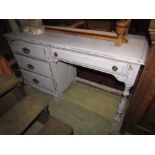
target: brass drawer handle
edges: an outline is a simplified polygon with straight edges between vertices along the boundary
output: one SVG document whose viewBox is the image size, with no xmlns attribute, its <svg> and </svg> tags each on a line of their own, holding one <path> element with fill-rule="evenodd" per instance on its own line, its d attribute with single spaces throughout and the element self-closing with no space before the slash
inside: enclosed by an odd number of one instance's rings
<svg viewBox="0 0 155 155">
<path fill-rule="evenodd" d="M 31 80 L 36 84 L 40 83 L 39 82 L 39 80 L 38 80 L 34 78 L 34 79 Z"/>
<path fill-rule="evenodd" d="M 54 56 L 57 57 L 58 55 L 58 53 L 56 52 L 54 52 Z"/>
<path fill-rule="evenodd" d="M 24 47 L 25 48 L 22 48 L 23 53 L 28 54 L 30 53 L 30 50 L 28 48 Z"/>
<path fill-rule="evenodd" d="M 118 67 L 117 66 L 113 66 L 112 69 L 113 71 L 117 71 L 118 69 Z"/>
<path fill-rule="evenodd" d="M 33 70 L 34 68 L 34 66 L 30 64 L 27 64 L 27 68 Z"/>
</svg>

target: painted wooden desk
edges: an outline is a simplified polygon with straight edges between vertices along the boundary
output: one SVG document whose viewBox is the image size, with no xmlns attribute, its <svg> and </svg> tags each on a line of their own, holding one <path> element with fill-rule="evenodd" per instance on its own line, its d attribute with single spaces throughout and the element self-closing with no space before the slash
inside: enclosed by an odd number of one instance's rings
<svg viewBox="0 0 155 155">
<path fill-rule="evenodd" d="M 148 50 L 148 45 L 145 37 L 141 36 L 128 35 L 127 37 L 129 42 L 119 47 L 114 46 L 112 42 L 70 35 L 51 32 L 47 32 L 41 35 L 37 36 L 26 34 L 19 32 L 14 32 L 5 35 L 8 39 L 9 43 L 16 58 L 24 78 L 25 83 L 29 84 L 35 87 L 51 94 L 57 97 L 61 96 L 63 92 L 71 83 L 75 79 L 76 75 L 76 69 L 73 65 L 78 65 L 113 75 L 117 80 L 125 83 L 125 88 L 123 92 L 123 96 L 117 111 L 117 115 L 115 119 L 119 120 L 121 115 L 124 111 L 129 93 L 130 88 L 134 85 L 140 66 L 145 64 L 146 59 Z"/>
</svg>

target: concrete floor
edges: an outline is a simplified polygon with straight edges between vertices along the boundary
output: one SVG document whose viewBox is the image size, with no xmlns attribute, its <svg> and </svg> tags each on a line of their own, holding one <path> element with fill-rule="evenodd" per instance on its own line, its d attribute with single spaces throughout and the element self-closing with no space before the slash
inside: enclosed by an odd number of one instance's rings
<svg viewBox="0 0 155 155">
<path fill-rule="evenodd" d="M 63 98 L 62 100 L 58 102 L 54 102 L 52 96 L 37 90 L 31 87 L 25 87 L 26 92 L 29 94 L 36 96 L 36 97 L 49 103 L 49 110 L 52 116 L 53 116 L 72 126 L 74 130 L 74 134 L 79 135 L 99 135 L 97 134 L 107 135 L 111 134 L 114 135 L 119 134 L 119 128 L 120 128 L 119 124 L 114 121 L 114 116 L 116 112 L 116 110 L 121 99 L 121 97 L 107 92 L 89 85 L 78 82 L 76 82 L 70 86 L 64 93 Z M 39 131 L 42 126 L 42 124 L 38 122 L 37 122 L 24 134 L 35 134 Z"/>
</svg>

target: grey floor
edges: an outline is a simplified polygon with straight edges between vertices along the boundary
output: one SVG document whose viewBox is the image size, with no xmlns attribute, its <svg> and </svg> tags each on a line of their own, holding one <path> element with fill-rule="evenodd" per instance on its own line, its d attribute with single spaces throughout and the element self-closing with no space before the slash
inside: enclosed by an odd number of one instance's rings
<svg viewBox="0 0 155 155">
<path fill-rule="evenodd" d="M 113 118 L 114 118 L 116 111 L 117 108 L 120 101 L 121 97 L 89 85 L 78 82 L 76 82 L 70 86 L 67 90 L 65 90 L 62 100 L 58 102 L 54 102 L 52 96 L 37 90 L 31 87 L 25 87 L 25 89 L 28 94 L 33 95 L 42 100 L 49 103 L 49 108 L 51 115 L 72 126 L 74 130 L 74 134 L 79 135 L 99 135 L 97 134 L 106 135 L 111 135 L 109 134 L 115 135 L 119 134 L 119 130 L 120 126 L 117 122 L 115 122 Z M 37 122 L 25 133 L 28 134 L 35 134 L 39 131 L 42 126 L 42 124 L 38 122 Z"/>
</svg>

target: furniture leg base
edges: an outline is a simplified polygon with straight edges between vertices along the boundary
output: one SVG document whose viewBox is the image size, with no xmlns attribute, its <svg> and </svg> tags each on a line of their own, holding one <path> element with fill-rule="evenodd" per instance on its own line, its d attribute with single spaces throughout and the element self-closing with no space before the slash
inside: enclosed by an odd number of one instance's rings
<svg viewBox="0 0 155 155">
<path fill-rule="evenodd" d="M 114 118 L 115 121 L 120 123 L 122 120 L 122 118 L 123 114 L 121 113 L 117 113 Z"/>
</svg>

